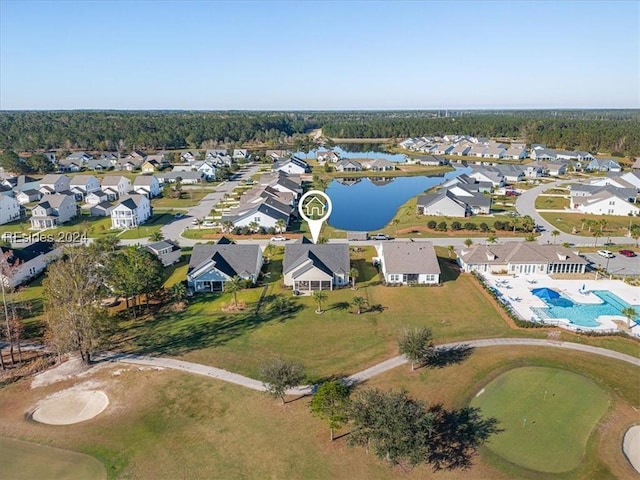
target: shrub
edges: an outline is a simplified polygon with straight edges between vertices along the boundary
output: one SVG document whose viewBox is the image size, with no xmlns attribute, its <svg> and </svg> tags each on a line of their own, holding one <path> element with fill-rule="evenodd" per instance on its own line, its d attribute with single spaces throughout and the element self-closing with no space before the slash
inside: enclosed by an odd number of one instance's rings
<svg viewBox="0 0 640 480">
<path fill-rule="evenodd" d="M 466 222 L 464 225 L 464 229 L 467 230 L 477 230 L 478 228 L 479 227 L 475 224 L 471 222 Z"/>
<path fill-rule="evenodd" d="M 431 220 L 427 222 L 427 227 L 430 229 L 435 229 L 437 225 L 437 222 L 433 220 Z"/>
<path fill-rule="evenodd" d="M 437 229 L 440 231 L 447 231 L 447 223 L 444 221 L 443 221 L 439 223 L 438 222 Z"/>
<path fill-rule="evenodd" d="M 451 228 L 452 230 L 457 231 L 462 229 L 462 224 L 458 221 L 454 221 L 453 223 L 452 221 Z"/>
<path fill-rule="evenodd" d="M 479 227 L 482 232 L 488 232 L 490 230 L 488 224 L 484 222 L 480 223 Z"/>
</svg>

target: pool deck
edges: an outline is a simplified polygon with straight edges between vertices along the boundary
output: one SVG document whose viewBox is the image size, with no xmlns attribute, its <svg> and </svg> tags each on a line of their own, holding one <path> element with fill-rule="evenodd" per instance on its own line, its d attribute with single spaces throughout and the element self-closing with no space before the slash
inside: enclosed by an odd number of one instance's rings
<svg viewBox="0 0 640 480">
<path fill-rule="evenodd" d="M 636 286 L 629 285 L 619 280 L 600 279 L 596 280 L 580 279 L 573 280 L 563 279 L 554 279 L 546 275 L 531 275 L 523 276 L 483 274 L 488 284 L 498 290 L 509 305 L 522 319 L 538 319 L 532 308 L 543 308 L 547 307 L 545 302 L 531 293 L 532 289 L 546 287 L 557 291 L 575 303 L 592 304 L 602 303 L 602 299 L 590 292 L 601 290 L 609 291 L 636 308 L 640 303 L 640 289 Z M 545 323 L 556 325 L 572 330 L 607 331 L 620 330 L 613 320 L 627 321 L 626 317 L 619 315 L 603 315 L 596 319 L 601 324 L 597 327 L 588 327 L 572 324 L 567 320 L 559 319 L 551 321 L 545 319 Z M 631 330 L 634 335 L 640 336 L 640 325 L 636 324 Z M 585 291 L 581 291 L 584 285 Z"/>
</svg>

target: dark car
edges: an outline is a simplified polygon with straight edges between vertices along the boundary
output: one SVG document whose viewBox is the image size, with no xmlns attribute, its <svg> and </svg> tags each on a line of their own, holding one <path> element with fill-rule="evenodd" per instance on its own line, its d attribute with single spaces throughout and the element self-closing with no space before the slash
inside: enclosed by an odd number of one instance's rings
<svg viewBox="0 0 640 480">
<path fill-rule="evenodd" d="M 631 250 L 621 250 L 620 249 L 619 254 L 624 256 L 627 257 L 635 257 L 636 255 L 636 253 Z"/>
</svg>

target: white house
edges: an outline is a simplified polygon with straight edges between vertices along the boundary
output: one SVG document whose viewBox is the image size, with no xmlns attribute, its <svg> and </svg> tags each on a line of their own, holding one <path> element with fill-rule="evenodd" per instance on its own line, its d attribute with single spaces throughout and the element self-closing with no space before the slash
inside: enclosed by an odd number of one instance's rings
<svg viewBox="0 0 640 480">
<path fill-rule="evenodd" d="M 83 200 L 87 194 L 100 190 L 100 183 L 98 179 L 92 175 L 76 175 L 71 179 L 70 184 L 70 191 L 73 192 L 78 200 Z"/>
<path fill-rule="evenodd" d="M 232 158 L 235 160 L 245 160 L 249 158 L 249 154 L 248 150 L 244 149 L 234 149 L 233 151 Z"/>
<path fill-rule="evenodd" d="M 42 198 L 42 193 L 38 190 L 28 189 L 30 190 L 25 190 L 17 192 L 15 197 L 18 202 L 22 205 L 33 202 L 38 201 Z"/>
<path fill-rule="evenodd" d="M 77 208 L 75 200 L 72 196 L 60 194 L 50 194 L 45 196 L 37 205 L 32 208 L 31 224 L 34 229 L 52 228 L 65 223 L 73 218 L 77 215 Z"/>
<path fill-rule="evenodd" d="M 417 211 L 418 215 L 429 215 L 455 217 L 465 217 L 471 215 L 471 208 L 463 201 L 447 189 L 443 189 L 437 193 L 424 195 L 419 196 L 417 200 Z"/>
<path fill-rule="evenodd" d="M 20 218 L 21 206 L 19 202 L 15 199 L 4 194 L 0 194 L 0 225 L 5 224 L 11 222 Z"/>
<path fill-rule="evenodd" d="M 385 242 L 376 247 L 378 257 L 374 259 L 378 264 L 386 284 L 400 284 L 404 285 L 419 284 L 439 284 L 441 271 L 433 244 L 429 242 Z"/>
<path fill-rule="evenodd" d="M 290 174 L 298 175 L 310 172 L 311 170 L 309 165 L 304 161 L 296 157 L 292 157 L 278 162 L 274 164 L 273 171 L 279 171 Z"/>
<path fill-rule="evenodd" d="M 277 209 L 272 207 L 265 203 L 261 203 L 260 205 L 252 207 L 246 210 L 239 211 L 236 213 L 231 213 L 222 217 L 222 222 L 231 221 L 235 227 L 249 227 L 256 224 L 260 227 L 267 229 L 272 228 L 277 228 L 280 220 L 284 221 L 286 226 L 289 221 L 289 215 Z"/>
<path fill-rule="evenodd" d="M 162 240 L 162 241 L 151 243 L 145 246 L 150 252 L 157 256 L 165 267 L 178 262 L 181 257 L 181 249 L 178 244 L 169 240 Z"/>
<path fill-rule="evenodd" d="M 503 158 L 517 160 L 523 159 L 527 157 L 527 152 L 525 146 L 515 146 L 512 144 L 509 149 L 506 150 L 503 155 Z"/>
<path fill-rule="evenodd" d="M 46 174 L 40 182 L 40 186 L 39 190 L 43 195 L 54 194 L 62 192 L 69 191 L 70 187 L 71 178 L 65 175 L 59 174 Z"/>
<path fill-rule="evenodd" d="M 149 199 L 146 196 L 138 194 L 130 194 L 121 199 L 117 206 L 111 211 L 112 229 L 123 229 L 134 228 L 142 224 L 148 220 L 151 215 L 151 208 Z"/>
<path fill-rule="evenodd" d="M 118 175 L 108 175 L 103 178 L 101 186 L 101 190 L 106 193 L 109 200 L 115 200 L 120 198 L 129 193 L 132 189 L 131 181 L 126 177 Z"/>
<path fill-rule="evenodd" d="M 101 190 L 97 190 L 97 191 L 92 192 L 86 196 L 85 200 L 87 204 L 92 205 L 96 205 L 107 201 L 109 197 L 106 193 Z"/>
<path fill-rule="evenodd" d="M 593 195 L 584 197 L 580 196 L 571 196 L 571 208 L 585 214 L 608 215 L 625 216 L 632 215 L 636 216 L 640 215 L 640 208 L 626 199 L 622 196 L 610 190 L 605 190 Z"/>
<path fill-rule="evenodd" d="M 350 159 L 344 159 L 337 162 L 335 167 L 336 171 L 343 172 L 357 172 L 362 171 L 362 165 L 358 161 Z"/>
<path fill-rule="evenodd" d="M 133 183 L 133 191 L 138 194 L 144 195 L 150 199 L 160 195 L 161 191 L 159 183 L 156 177 L 149 175 L 141 175 L 137 176 Z"/>
<path fill-rule="evenodd" d="M 40 241 L 32 243 L 27 247 L 20 249 L 12 249 L 0 247 L 0 253 L 4 254 L 8 252 L 7 262 L 10 268 L 11 274 L 5 276 L 0 273 L 0 280 L 4 283 L 5 287 L 14 288 L 42 273 L 49 264 L 62 256 L 62 248 L 56 248 L 55 242 L 47 242 Z"/>
<path fill-rule="evenodd" d="M 202 161 L 198 161 L 193 163 L 195 170 L 202 173 L 206 179 L 210 181 L 215 180 L 217 171 L 217 167 L 211 162 L 207 160 Z"/>
</svg>

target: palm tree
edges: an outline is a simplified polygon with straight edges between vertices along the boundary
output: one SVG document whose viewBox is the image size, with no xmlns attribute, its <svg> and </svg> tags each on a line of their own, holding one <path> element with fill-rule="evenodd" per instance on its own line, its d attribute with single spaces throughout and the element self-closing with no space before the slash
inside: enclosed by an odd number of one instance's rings
<svg viewBox="0 0 640 480">
<path fill-rule="evenodd" d="M 534 231 L 533 230 L 535 226 L 535 221 L 531 216 L 527 215 L 523 217 L 522 218 L 522 225 L 524 229 L 528 232 Z"/>
<path fill-rule="evenodd" d="M 248 226 L 251 232 L 255 232 L 259 231 L 260 227 L 260 224 L 256 221 L 251 221 Z"/>
<path fill-rule="evenodd" d="M 464 245 L 468 248 L 473 244 L 473 240 L 469 238 L 468 238 L 464 240 Z"/>
<path fill-rule="evenodd" d="M 627 319 L 627 324 L 628 328 L 631 328 L 631 321 L 635 322 L 637 320 L 638 314 L 636 310 L 632 307 L 629 306 L 622 309 L 621 312 Z"/>
<path fill-rule="evenodd" d="M 150 234 L 149 239 L 153 242 L 158 242 L 163 240 L 165 238 L 160 230 L 155 230 Z"/>
<path fill-rule="evenodd" d="M 629 233 L 632 238 L 636 241 L 636 247 L 638 247 L 638 240 L 640 237 L 640 225 L 635 224 L 637 225 L 632 225 L 629 229 Z"/>
<path fill-rule="evenodd" d="M 349 272 L 352 284 L 352 289 L 355 290 L 356 290 L 356 279 L 358 278 L 359 274 L 358 268 L 352 267 Z"/>
<path fill-rule="evenodd" d="M 497 237 L 494 235 L 489 235 L 487 238 L 487 244 L 492 244 L 497 243 Z"/>
<path fill-rule="evenodd" d="M 170 291 L 172 299 L 176 302 L 180 302 L 184 300 L 187 292 L 184 283 L 180 282 L 172 286 Z"/>
<path fill-rule="evenodd" d="M 322 313 L 322 302 L 327 300 L 328 296 L 327 295 L 324 291 L 320 290 L 315 290 L 317 291 L 314 291 L 312 296 L 314 297 L 317 303 L 317 306 L 316 313 Z"/>
<path fill-rule="evenodd" d="M 232 293 L 234 300 L 234 306 L 237 307 L 237 292 L 243 289 L 243 281 L 239 276 L 235 276 L 228 280 L 224 284 L 224 291 L 227 293 Z"/>
<path fill-rule="evenodd" d="M 398 233 L 398 226 L 400 222 L 401 221 L 397 218 L 394 218 L 391 223 L 394 227 L 395 235 L 396 237 Z"/>
<path fill-rule="evenodd" d="M 447 247 L 448 257 L 450 260 L 452 253 L 456 252 L 455 251 L 455 247 L 452 245 L 450 245 Z"/>
<path fill-rule="evenodd" d="M 285 311 L 289 309 L 290 304 L 289 299 L 284 297 L 285 296 L 278 295 L 280 296 L 277 296 L 273 299 L 272 304 L 273 309 L 277 310 L 279 314 L 283 314 Z"/>
<path fill-rule="evenodd" d="M 360 296 L 355 296 L 352 300 L 351 304 L 352 303 L 356 308 L 356 314 L 360 316 L 362 308 L 367 303 L 366 299 Z"/>
<path fill-rule="evenodd" d="M 275 226 L 278 232 L 279 233 L 283 233 L 286 229 L 287 224 L 286 223 L 283 219 L 279 219 L 275 222 Z"/>
<path fill-rule="evenodd" d="M 513 217 L 511 221 L 513 228 L 513 229 L 514 234 L 519 226 L 520 226 L 521 220 L 519 217 Z"/>
<path fill-rule="evenodd" d="M 204 221 L 202 218 L 197 218 L 196 220 L 196 224 L 198 227 L 198 229 L 201 229 L 201 227 Z"/>
<path fill-rule="evenodd" d="M 608 222 L 606 219 L 600 219 L 597 223 L 600 227 L 600 232 L 603 233 L 603 228 L 607 226 Z"/>
<path fill-rule="evenodd" d="M 557 230 L 553 230 L 550 234 L 554 239 L 554 245 L 556 242 L 556 237 L 560 235 L 561 232 Z"/>
<path fill-rule="evenodd" d="M 594 243 L 594 247 L 597 246 L 597 241 L 598 237 L 604 236 L 603 235 L 603 233 L 597 230 L 594 230 L 592 233 L 595 239 Z"/>
<path fill-rule="evenodd" d="M 223 232 L 230 233 L 234 228 L 235 227 L 233 222 L 227 220 L 222 223 L 222 228 Z"/>
<path fill-rule="evenodd" d="M 590 233 L 595 222 L 593 221 L 595 220 L 587 219 L 586 218 L 585 224 L 588 228 L 588 232 Z"/>
<path fill-rule="evenodd" d="M 585 225 L 587 221 L 587 219 L 583 217 L 583 218 L 580 219 L 581 225 L 581 230 L 584 230 Z"/>
</svg>

